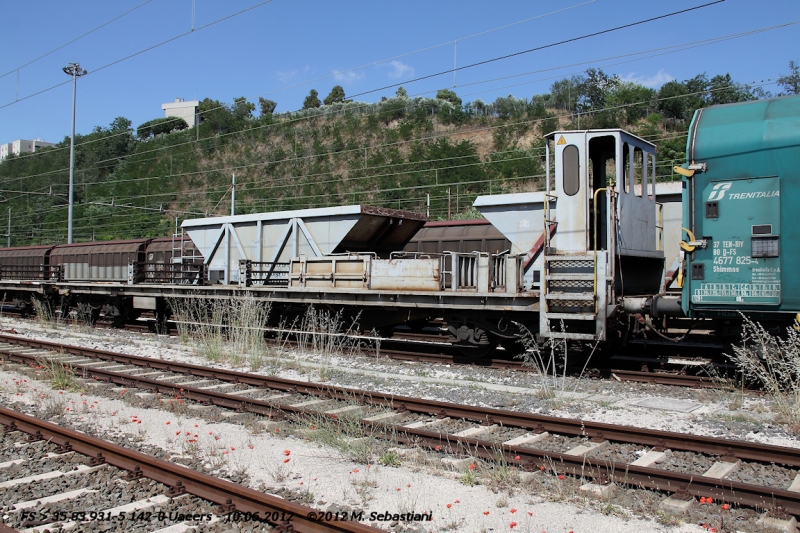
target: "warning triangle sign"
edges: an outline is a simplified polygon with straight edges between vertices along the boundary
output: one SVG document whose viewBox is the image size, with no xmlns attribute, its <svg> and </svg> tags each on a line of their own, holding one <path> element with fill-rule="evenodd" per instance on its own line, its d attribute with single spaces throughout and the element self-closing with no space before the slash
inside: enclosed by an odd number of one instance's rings
<svg viewBox="0 0 800 533">
<path fill-rule="evenodd" d="M 563 136 L 564 135 L 560 136 L 558 142 L 557 140 L 557 145 L 562 145 L 566 144 L 566 142 Z"/>
</svg>

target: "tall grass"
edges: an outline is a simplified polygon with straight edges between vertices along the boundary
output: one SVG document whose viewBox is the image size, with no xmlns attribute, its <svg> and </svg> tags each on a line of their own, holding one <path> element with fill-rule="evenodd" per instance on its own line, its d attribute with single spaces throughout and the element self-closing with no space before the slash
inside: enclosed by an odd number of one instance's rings
<svg viewBox="0 0 800 533">
<path fill-rule="evenodd" d="M 262 366 L 264 357 L 268 352 L 269 348 L 265 340 L 264 334 L 270 311 L 269 304 L 259 300 L 248 293 L 225 300 L 219 299 L 204 301 L 197 299 L 170 299 L 169 303 L 183 343 L 193 342 L 202 356 L 211 361 L 229 361 L 234 364 L 240 364 L 244 359 L 253 371 Z"/>
<path fill-rule="evenodd" d="M 169 304 L 183 344 L 195 344 L 197 352 L 210 361 L 226 361 L 236 365 L 245 361 L 254 372 L 263 366 L 265 358 L 287 348 L 290 336 L 295 339 L 298 351 L 316 354 L 323 358 L 319 376 L 325 380 L 330 369 L 330 358 L 334 355 L 351 355 L 358 349 L 359 341 L 353 337 L 358 333 L 358 317 L 347 327 L 341 313 L 333 313 L 310 306 L 303 317 L 296 317 L 289 326 L 285 318 L 280 320 L 277 328 L 268 327 L 270 305 L 249 293 L 230 298 L 207 301 L 196 299 L 169 299 Z M 266 331 L 272 332 L 277 338 L 269 344 L 264 336 Z"/>
<path fill-rule="evenodd" d="M 726 354 L 741 374 L 746 383 L 760 386 L 770 395 L 775 410 L 783 420 L 795 427 L 800 427 L 800 332 L 793 328 L 787 328 L 786 336 L 782 338 L 771 334 L 760 324 L 743 317 L 742 343 L 738 346 L 734 346 L 732 355 Z M 796 321 L 794 327 L 799 327 Z"/>
</svg>

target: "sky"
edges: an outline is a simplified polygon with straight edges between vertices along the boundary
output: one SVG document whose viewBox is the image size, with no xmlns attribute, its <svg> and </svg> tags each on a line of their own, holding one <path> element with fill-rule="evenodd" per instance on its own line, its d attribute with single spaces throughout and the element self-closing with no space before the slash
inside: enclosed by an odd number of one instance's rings
<svg viewBox="0 0 800 533">
<path fill-rule="evenodd" d="M 296 111 L 312 88 L 323 98 L 337 83 L 358 100 L 370 102 L 393 96 L 400 82 L 411 96 L 433 97 L 438 89 L 450 88 L 466 101 L 512 95 L 521 99 L 548 92 L 553 81 L 594 68 L 655 88 L 672 79 L 684 80 L 705 72 L 710 76 L 728 73 L 738 82 L 761 85 L 774 94 L 781 90 L 772 81 L 789 72 L 789 60 L 800 61 L 800 0 L 775 0 L 767 4 L 754 0 L 727 0 L 695 10 L 613 31 L 607 30 L 708 3 L 714 0 L 561 0 L 556 2 L 511 0 L 476 1 L 466 0 L 346 0 L 335 2 L 316 0 L 102 0 L 43 0 L 35 3 L 3 1 L 0 27 L 0 109 L 0 143 L 37 138 L 56 143 L 70 134 L 72 83 L 61 67 L 76 61 L 89 72 L 77 81 L 76 131 L 84 134 L 121 116 L 130 119 L 134 126 L 164 115 L 161 105 L 179 97 L 188 100 L 210 98 L 229 103 L 242 96 L 255 103 L 261 95 L 278 103 L 277 112 Z M 512 54 L 519 55 L 468 68 L 462 67 Z M 414 82 L 408 80 L 447 71 L 442 75 Z"/>
</svg>

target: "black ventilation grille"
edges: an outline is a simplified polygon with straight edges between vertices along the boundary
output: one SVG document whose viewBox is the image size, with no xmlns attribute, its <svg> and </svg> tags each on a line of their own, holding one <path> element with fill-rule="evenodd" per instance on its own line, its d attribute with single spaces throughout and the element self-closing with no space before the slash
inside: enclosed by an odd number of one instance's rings
<svg viewBox="0 0 800 533">
<path fill-rule="evenodd" d="M 772 224 L 766 224 L 764 225 L 756 225 L 752 226 L 752 235 L 768 235 L 772 234 Z"/>
</svg>

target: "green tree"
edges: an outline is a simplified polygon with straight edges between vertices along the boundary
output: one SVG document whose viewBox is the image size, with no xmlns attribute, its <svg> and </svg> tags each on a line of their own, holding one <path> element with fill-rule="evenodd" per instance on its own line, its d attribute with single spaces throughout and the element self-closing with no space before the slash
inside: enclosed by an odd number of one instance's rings
<svg viewBox="0 0 800 533">
<path fill-rule="evenodd" d="M 685 96 L 687 92 L 686 84 L 676 80 L 672 80 L 662 85 L 657 94 L 658 104 L 657 103 L 658 110 L 668 118 L 675 118 L 682 119 L 685 117 L 687 109 L 687 102 Z"/>
<path fill-rule="evenodd" d="M 607 106 L 614 108 L 619 108 L 618 113 L 624 117 L 626 123 L 631 124 L 647 116 L 654 106 L 652 101 L 656 95 L 656 91 L 634 82 L 630 82 L 620 81 L 607 97 Z"/>
<path fill-rule="evenodd" d="M 311 89 L 309 95 L 305 99 L 303 105 L 303 109 L 305 110 L 313 108 L 318 108 L 323 104 L 318 97 L 318 93 L 315 89 Z"/>
<path fill-rule="evenodd" d="M 450 103 L 455 107 L 460 108 L 462 105 L 462 100 L 454 91 L 447 89 L 443 89 L 438 91 L 436 95 L 436 99 L 446 101 Z"/>
<path fill-rule="evenodd" d="M 550 89 L 550 97 L 548 100 L 551 106 L 558 109 L 574 111 L 581 96 L 585 79 L 583 76 L 574 76 L 560 80 L 553 83 Z"/>
<path fill-rule="evenodd" d="M 331 105 L 335 103 L 345 103 L 345 91 L 341 85 L 335 85 L 332 89 L 328 96 L 325 97 L 324 102 L 325 105 Z"/>
<path fill-rule="evenodd" d="M 252 118 L 252 114 L 255 110 L 256 106 L 252 103 L 247 101 L 246 97 L 240 97 L 238 98 L 234 98 L 234 102 L 231 108 L 231 112 L 236 122 L 241 124 L 243 122 Z"/>
<path fill-rule="evenodd" d="M 228 107 L 217 100 L 213 100 L 209 98 L 205 98 L 198 104 L 198 112 L 201 122 L 209 127 L 213 132 L 218 134 L 228 132 L 233 122 L 233 118 Z"/>
<path fill-rule="evenodd" d="M 175 117 L 164 117 L 145 122 L 138 127 L 136 131 L 137 135 L 142 141 L 163 133 L 169 133 L 173 131 L 187 129 L 188 125 L 184 119 Z"/>
<path fill-rule="evenodd" d="M 579 103 L 581 109 L 586 111 L 593 110 L 599 110 L 605 107 L 608 97 L 611 93 L 621 82 L 620 78 L 616 75 L 610 76 L 600 69 L 587 69 L 585 78 L 579 87 L 580 98 Z"/>
<path fill-rule="evenodd" d="M 401 86 L 397 89 L 396 93 L 396 97 L 399 98 L 408 98 L 408 95 L 406 89 L 405 89 Z"/>
<path fill-rule="evenodd" d="M 277 106 L 277 102 L 270 100 L 262 98 L 264 97 L 259 97 L 259 101 L 260 111 L 262 116 L 271 115 L 273 114 Z"/>
<path fill-rule="evenodd" d="M 782 86 L 785 92 L 784 92 L 779 95 L 796 94 L 800 94 L 800 70 L 797 63 L 794 61 L 789 61 L 790 74 L 780 76 L 777 83 Z"/>
</svg>

